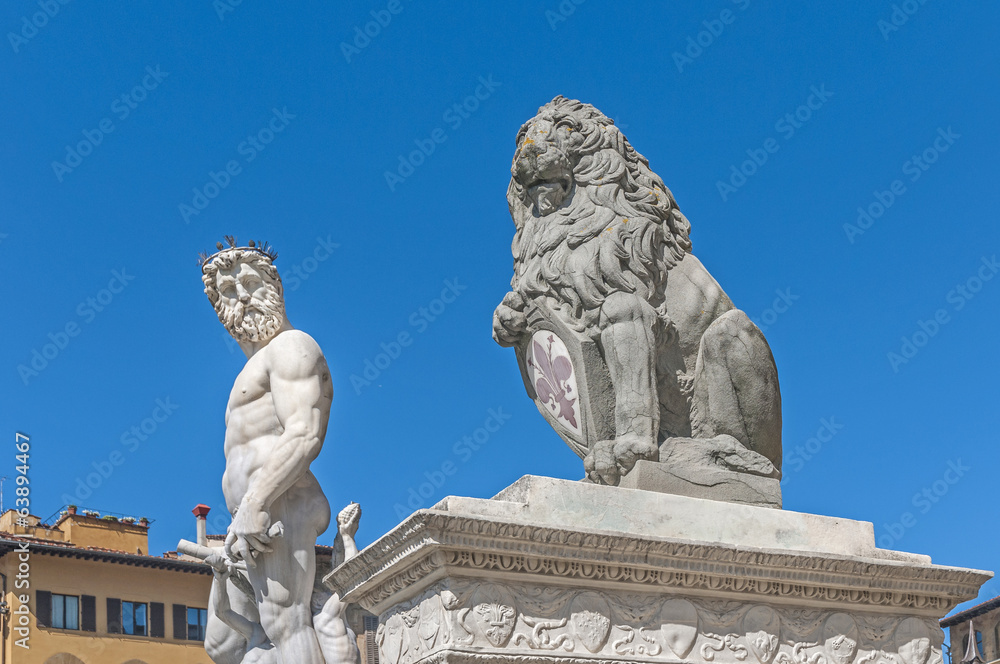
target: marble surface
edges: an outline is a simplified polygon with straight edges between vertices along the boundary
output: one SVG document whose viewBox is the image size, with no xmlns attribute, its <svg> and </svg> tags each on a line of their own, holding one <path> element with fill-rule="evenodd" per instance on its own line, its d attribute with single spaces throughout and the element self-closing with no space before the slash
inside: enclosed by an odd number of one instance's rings
<svg viewBox="0 0 1000 664">
<path fill-rule="evenodd" d="M 309 468 L 323 447 L 334 389 L 325 358 L 314 338 L 292 326 L 285 312 L 282 283 L 273 262 L 276 255 L 268 246 L 252 242 L 241 248 L 231 236 L 218 252 L 201 263 L 204 289 L 221 322 L 246 354 L 247 362 L 234 381 L 225 412 L 226 431 L 224 444 L 226 467 L 222 482 L 226 504 L 233 517 L 222 552 L 209 553 L 205 559 L 215 569 L 205 641 L 206 651 L 216 664 L 266 664 L 281 662 L 324 664 L 357 660 L 357 649 L 343 616 L 345 607 L 336 594 L 315 591 L 317 537 L 327 529 L 331 518 L 329 503 Z M 350 507 L 338 523 L 345 539 L 352 537 L 361 512 Z"/>
<path fill-rule="evenodd" d="M 780 504 L 779 484 L 781 466 L 781 403 L 776 366 L 764 335 L 732 302 L 692 251 L 689 223 L 666 185 L 608 117 L 589 104 L 556 96 L 519 130 L 507 198 L 515 227 L 513 244 L 514 270 L 510 289 L 494 312 L 493 331 L 497 343 L 514 348 L 528 395 L 564 441 L 582 458 L 588 478 L 594 482 L 616 486 L 640 461 L 670 463 L 672 477 L 644 473 L 643 488 L 668 492 L 687 485 L 695 494 L 742 502 Z M 681 446 L 695 440 L 699 448 L 715 445 L 720 454 L 659 458 L 663 444 Z M 742 447 L 743 455 L 724 454 L 734 446 Z M 720 473 L 734 478 L 720 483 Z"/>
<path fill-rule="evenodd" d="M 325 577 L 324 582 L 341 596 L 379 615 L 380 661 L 390 664 L 436 662 L 496 664 L 623 662 L 793 664 L 941 664 L 943 633 L 936 622 L 958 603 L 975 597 L 990 573 L 932 564 L 928 556 L 877 549 L 871 523 L 580 482 L 525 476 L 491 499 L 447 497 L 432 508 L 421 510 Z"/>
</svg>

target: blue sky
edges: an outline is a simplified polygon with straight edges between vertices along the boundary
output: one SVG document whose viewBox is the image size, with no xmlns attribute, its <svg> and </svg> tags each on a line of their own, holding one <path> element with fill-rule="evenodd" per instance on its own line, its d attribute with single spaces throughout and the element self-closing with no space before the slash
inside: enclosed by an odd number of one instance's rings
<svg viewBox="0 0 1000 664">
<path fill-rule="evenodd" d="M 203 501 L 220 513 L 224 403 L 245 358 L 231 345 L 202 292 L 196 255 L 229 233 L 275 244 L 291 322 L 316 338 L 326 353 L 336 389 L 327 444 L 313 468 L 336 509 L 353 499 L 365 509 L 359 539 L 367 544 L 396 524 L 414 492 L 449 463 L 452 471 L 420 505 L 449 494 L 488 497 L 526 473 L 578 479 L 582 464 L 550 429 L 523 391 L 513 353 L 490 338 L 491 315 L 510 282 L 512 226 L 504 198 L 517 127 L 557 93 L 592 103 L 615 120 L 670 188 L 693 225 L 694 250 L 735 302 L 764 328 L 776 358 L 784 397 L 785 508 L 874 522 L 880 544 L 931 555 L 936 563 L 993 570 L 1000 543 L 990 506 L 998 457 L 996 428 L 1000 299 L 997 165 L 997 5 L 990 3 L 903 2 L 836 3 L 748 0 L 681 3 L 430 2 L 132 4 L 112 7 L 17 0 L 0 9 L 0 74 L 7 97 L 0 197 L 0 243 L 9 300 L 0 398 L 8 458 L 3 473 L 14 476 L 14 431 L 31 435 L 31 511 L 47 517 L 74 495 L 79 506 L 154 518 L 150 547 L 157 553 L 194 534 L 190 508 Z M 498 412 L 506 421 L 477 451 L 457 443 Z M 382 343 L 396 354 L 367 385 L 357 380 L 382 352 Z M 990 582 L 981 598 L 1000 594 L 1000 583 Z M 401 333 L 411 344 L 393 351 Z"/>
</svg>

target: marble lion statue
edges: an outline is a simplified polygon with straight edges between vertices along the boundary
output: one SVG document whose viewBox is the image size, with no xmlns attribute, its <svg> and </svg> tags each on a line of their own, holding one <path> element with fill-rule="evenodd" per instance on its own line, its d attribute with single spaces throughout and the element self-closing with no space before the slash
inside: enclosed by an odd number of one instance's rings
<svg viewBox="0 0 1000 664">
<path fill-rule="evenodd" d="M 512 244 L 514 271 L 511 287 L 494 313 L 493 334 L 498 344 L 523 349 L 537 330 L 532 312 L 541 311 L 588 340 L 599 352 L 584 364 L 604 363 L 611 387 L 609 400 L 591 399 L 593 409 L 604 409 L 613 435 L 584 442 L 577 450 L 590 480 L 614 486 L 640 460 L 659 461 L 664 450 L 696 446 L 709 462 L 764 476 L 781 477 L 781 404 L 776 366 L 764 336 L 743 311 L 738 310 L 701 262 L 691 252 L 690 225 L 667 187 L 609 118 L 591 105 L 559 96 L 544 106 L 518 131 L 507 199 L 516 230 Z M 567 389 L 541 388 L 524 378 L 530 395 L 551 404 L 559 397 L 571 412 L 574 396 Z M 554 359 L 546 369 L 557 373 L 556 384 L 571 370 Z"/>
</svg>

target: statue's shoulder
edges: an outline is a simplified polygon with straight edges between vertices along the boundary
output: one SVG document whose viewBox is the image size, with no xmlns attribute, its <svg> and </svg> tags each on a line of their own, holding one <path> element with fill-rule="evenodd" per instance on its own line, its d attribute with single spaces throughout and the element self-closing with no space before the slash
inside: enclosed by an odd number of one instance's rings
<svg viewBox="0 0 1000 664">
<path fill-rule="evenodd" d="M 311 373 L 319 362 L 325 362 L 322 351 L 316 341 L 308 334 L 299 330 L 288 330 L 278 334 L 268 345 L 271 366 L 301 371 L 305 373 Z"/>
</svg>

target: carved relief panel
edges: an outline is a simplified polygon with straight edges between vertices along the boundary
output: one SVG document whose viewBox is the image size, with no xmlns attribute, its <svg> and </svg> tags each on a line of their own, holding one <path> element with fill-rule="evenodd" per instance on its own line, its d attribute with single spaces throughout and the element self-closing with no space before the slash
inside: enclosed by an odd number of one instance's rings
<svg viewBox="0 0 1000 664">
<path fill-rule="evenodd" d="M 383 615 L 377 636 L 383 664 L 413 664 L 435 654 L 464 653 L 472 660 L 487 655 L 489 660 L 529 661 L 533 656 L 550 661 L 623 661 L 746 664 L 941 664 L 942 631 L 932 619 L 838 612 L 741 602 L 687 598 L 674 595 L 654 595 L 453 580 L 436 585 L 412 601 L 394 607 Z"/>
</svg>

